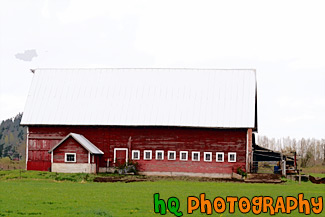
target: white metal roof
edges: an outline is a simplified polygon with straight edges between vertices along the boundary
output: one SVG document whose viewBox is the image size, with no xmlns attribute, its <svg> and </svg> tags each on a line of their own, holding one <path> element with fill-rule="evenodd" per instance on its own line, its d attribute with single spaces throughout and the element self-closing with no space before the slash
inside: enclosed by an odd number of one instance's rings
<svg viewBox="0 0 325 217">
<path fill-rule="evenodd" d="M 255 128 L 256 82 L 255 70 L 250 69 L 234 70 L 202 69 L 126 69 L 111 69 L 33 69 L 34 75 L 25 107 L 21 124 L 26 125 L 107 125 L 130 126 L 176 126 L 230 128 Z"/>
<path fill-rule="evenodd" d="M 92 154 L 105 154 L 92 143 L 82 135 L 74 133 L 69 133 L 65 138 L 61 140 L 58 144 L 49 150 L 49 154 L 50 153 L 60 145 L 67 139 L 71 136 L 81 145 Z"/>
</svg>

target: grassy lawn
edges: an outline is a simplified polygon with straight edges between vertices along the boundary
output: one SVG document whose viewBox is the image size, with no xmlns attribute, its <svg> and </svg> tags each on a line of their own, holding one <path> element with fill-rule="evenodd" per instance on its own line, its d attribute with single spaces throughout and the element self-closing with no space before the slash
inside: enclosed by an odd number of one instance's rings
<svg viewBox="0 0 325 217">
<path fill-rule="evenodd" d="M 250 199 L 255 196 L 271 196 L 275 198 L 278 196 L 293 196 L 297 197 L 298 193 L 304 193 L 304 198 L 325 196 L 325 189 L 324 185 L 316 185 L 309 182 L 300 184 L 293 182 L 288 182 L 284 184 L 256 184 L 216 182 L 182 181 L 184 180 L 162 180 L 142 182 L 122 183 L 118 182 L 114 183 L 97 183 L 89 181 L 94 177 L 83 174 L 59 174 L 43 172 L 36 172 L 30 171 L 21 173 L 18 171 L 0 171 L 0 216 L 112 216 L 116 217 L 131 216 L 161 216 L 153 212 L 153 193 L 160 193 L 160 197 L 166 200 L 170 197 L 178 197 L 180 200 L 180 211 L 182 211 L 184 216 L 208 216 L 205 214 L 201 214 L 197 209 L 192 215 L 186 214 L 187 196 L 199 196 L 200 193 L 206 193 L 206 197 L 212 201 L 215 197 L 220 196 L 224 198 L 227 196 L 245 196 Z M 225 213 L 221 214 L 213 213 L 213 216 L 255 216 L 252 214 L 243 214 L 238 211 L 237 205 L 235 214 L 229 214 L 227 209 Z M 279 213 L 274 216 L 305 216 L 296 210 L 289 215 Z M 263 213 L 257 216 L 270 216 L 267 214 Z M 324 214 L 316 215 L 312 213 L 310 216 L 321 216 Z M 170 213 L 164 216 L 175 216 Z"/>
<path fill-rule="evenodd" d="M 318 165 L 314 166 L 305 168 L 301 168 L 303 173 L 308 174 L 312 173 L 317 174 L 323 174 L 324 177 L 325 173 L 325 165 Z"/>
</svg>

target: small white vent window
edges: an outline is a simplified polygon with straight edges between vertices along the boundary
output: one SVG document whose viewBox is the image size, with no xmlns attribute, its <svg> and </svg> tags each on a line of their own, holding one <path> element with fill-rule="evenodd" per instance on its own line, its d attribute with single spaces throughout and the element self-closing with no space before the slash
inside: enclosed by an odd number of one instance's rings
<svg viewBox="0 0 325 217">
<path fill-rule="evenodd" d="M 188 151 L 180 151 L 180 160 L 183 161 L 187 161 L 188 159 Z"/>
<path fill-rule="evenodd" d="M 176 160 L 176 151 L 168 151 L 168 160 Z"/>
<path fill-rule="evenodd" d="M 228 155 L 228 162 L 236 162 L 236 153 L 234 152 L 229 152 Z"/>
<path fill-rule="evenodd" d="M 200 152 L 192 152 L 192 161 L 200 161 Z"/>
<path fill-rule="evenodd" d="M 213 161 L 212 160 L 212 152 L 204 152 L 204 161 L 209 162 Z"/>
<path fill-rule="evenodd" d="M 132 160 L 139 160 L 140 158 L 140 151 L 138 150 L 132 150 Z"/>
<path fill-rule="evenodd" d="M 156 160 L 164 160 L 164 151 L 160 150 L 157 150 L 156 153 Z"/>
<path fill-rule="evenodd" d="M 65 162 L 76 162 L 76 153 L 65 153 Z"/>
<path fill-rule="evenodd" d="M 144 153 L 144 160 L 151 160 L 152 158 L 152 151 L 150 150 L 145 150 Z"/>
<path fill-rule="evenodd" d="M 216 162 L 224 162 L 224 152 L 216 152 Z"/>
</svg>

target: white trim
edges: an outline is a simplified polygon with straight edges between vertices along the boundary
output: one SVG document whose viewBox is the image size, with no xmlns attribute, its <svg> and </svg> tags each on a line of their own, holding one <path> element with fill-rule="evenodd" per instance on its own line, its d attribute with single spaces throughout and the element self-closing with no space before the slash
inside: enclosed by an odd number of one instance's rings
<svg viewBox="0 0 325 217">
<path fill-rule="evenodd" d="M 187 161 L 188 159 L 188 151 L 180 151 L 180 157 L 179 157 L 181 161 Z M 185 153 L 186 154 L 186 158 L 184 159 L 182 159 L 182 154 Z"/>
<path fill-rule="evenodd" d="M 249 135 L 248 134 L 249 130 L 247 128 L 246 137 L 246 171 L 248 171 L 249 163 L 248 164 L 249 160 L 248 157 L 249 159 L 249 152 L 248 154 L 249 150 L 248 152 L 249 139 Z"/>
<path fill-rule="evenodd" d="M 168 160 L 176 160 L 176 151 L 168 151 Z M 174 153 L 174 159 L 171 159 L 170 156 L 171 153 Z"/>
<path fill-rule="evenodd" d="M 190 160 L 195 161 L 200 161 L 200 152 L 192 152 L 192 159 Z M 194 160 L 194 154 L 198 154 L 198 159 L 196 160 Z"/>
<path fill-rule="evenodd" d="M 117 151 L 121 150 L 126 151 L 126 162 L 128 162 L 128 149 L 126 148 L 114 148 L 114 163 L 116 163 L 116 151 Z"/>
<path fill-rule="evenodd" d="M 146 160 L 152 160 L 152 150 L 144 150 L 144 155 L 143 159 Z M 146 152 L 149 152 L 150 153 L 150 157 L 148 158 L 146 158 Z"/>
<path fill-rule="evenodd" d="M 51 152 L 51 163 L 53 163 L 53 152 Z"/>
<path fill-rule="evenodd" d="M 47 152 L 51 152 L 53 151 L 68 139 L 70 136 L 80 144 L 78 145 L 80 145 L 88 151 L 89 151 L 93 154 L 105 154 L 93 144 L 86 138 L 83 135 L 74 133 L 69 133 L 69 134 L 53 147 Z"/>
<path fill-rule="evenodd" d="M 155 153 L 156 154 L 155 157 L 156 160 L 164 160 L 164 151 L 162 150 L 156 150 Z M 158 153 L 162 153 L 162 158 L 160 159 L 158 159 Z"/>
<path fill-rule="evenodd" d="M 28 156 L 28 152 L 29 138 L 29 127 L 27 127 L 27 132 L 26 147 L 26 157 L 25 155 L 26 159 L 26 170 L 27 170 Z"/>
<path fill-rule="evenodd" d="M 64 162 L 69 163 L 75 163 L 76 161 L 76 153 L 65 153 L 65 155 Z M 67 155 L 74 155 L 74 161 L 67 161 Z"/>
<path fill-rule="evenodd" d="M 224 162 L 224 152 L 216 152 L 216 162 L 220 162 Z M 218 155 L 221 154 L 222 156 L 222 160 L 220 161 L 218 159 Z"/>
<path fill-rule="evenodd" d="M 132 154 L 131 159 L 134 160 L 140 160 L 140 151 L 138 150 L 132 150 Z M 138 158 L 134 158 L 134 153 L 138 153 Z"/>
<path fill-rule="evenodd" d="M 88 150 L 88 164 L 90 164 L 91 163 L 90 152 Z"/>
<path fill-rule="evenodd" d="M 207 162 L 212 162 L 212 152 L 204 152 L 204 161 Z M 206 157 L 207 154 L 211 155 L 210 156 L 210 160 L 207 160 Z"/>
<path fill-rule="evenodd" d="M 228 162 L 236 162 L 236 152 L 228 152 Z M 230 155 L 233 154 L 234 154 L 234 161 L 231 161 L 230 159 Z"/>
</svg>

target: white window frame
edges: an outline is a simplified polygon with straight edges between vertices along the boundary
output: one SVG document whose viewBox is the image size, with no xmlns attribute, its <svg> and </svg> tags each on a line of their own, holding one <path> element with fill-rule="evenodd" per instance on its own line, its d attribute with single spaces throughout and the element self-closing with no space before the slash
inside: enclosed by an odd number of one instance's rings
<svg viewBox="0 0 325 217">
<path fill-rule="evenodd" d="M 220 162 L 224 162 L 224 152 L 216 152 L 216 162 Z M 220 161 L 218 159 L 218 155 L 221 154 L 222 156 L 222 160 Z"/>
<path fill-rule="evenodd" d="M 187 161 L 188 159 L 188 151 L 180 151 L 180 157 L 179 157 L 181 161 Z M 182 159 L 182 154 L 186 153 L 184 154 L 186 154 L 186 158 L 184 159 Z"/>
<path fill-rule="evenodd" d="M 192 152 L 192 161 L 196 161 L 200 161 L 200 152 Z M 196 160 L 194 158 L 194 154 L 198 154 L 198 159 Z"/>
<path fill-rule="evenodd" d="M 140 160 L 140 151 L 138 150 L 132 150 L 132 160 Z M 138 158 L 134 158 L 134 153 L 138 153 Z"/>
<path fill-rule="evenodd" d="M 204 161 L 207 162 L 212 162 L 212 152 L 204 152 Z M 209 154 L 210 156 L 210 160 L 207 160 L 206 158 L 206 154 Z"/>
<path fill-rule="evenodd" d="M 126 162 L 128 162 L 128 149 L 126 148 L 114 148 L 114 163 L 116 163 L 116 151 L 126 151 Z"/>
<path fill-rule="evenodd" d="M 164 160 L 164 151 L 162 150 L 156 150 L 155 152 L 156 154 L 155 159 L 158 160 Z M 161 153 L 162 155 L 162 159 L 158 159 L 158 153 Z"/>
<path fill-rule="evenodd" d="M 168 160 L 176 160 L 176 151 L 168 151 Z M 174 153 L 174 159 L 170 159 L 170 153 Z"/>
<path fill-rule="evenodd" d="M 237 158 L 236 160 L 236 152 L 228 152 L 228 162 L 232 162 L 236 162 Z M 232 161 L 230 159 L 230 155 L 234 154 L 232 155 L 234 155 L 234 160 Z"/>
<path fill-rule="evenodd" d="M 144 155 L 143 159 L 146 160 L 152 160 L 152 150 L 144 150 Z M 146 153 L 149 152 L 150 153 L 150 157 L 148 158 L 146 158 Z"/>
<path fill-rule="evenodd" d="M 76 161 L 76 153 L 65 153 L 65 159 L 64 159 L 66 163 L 75 163 Z M 67 159 L 67 155 L 74 155 L 74 161 L 68 161 Z"/>
</svg>

